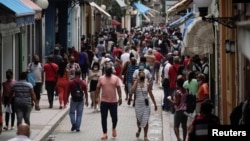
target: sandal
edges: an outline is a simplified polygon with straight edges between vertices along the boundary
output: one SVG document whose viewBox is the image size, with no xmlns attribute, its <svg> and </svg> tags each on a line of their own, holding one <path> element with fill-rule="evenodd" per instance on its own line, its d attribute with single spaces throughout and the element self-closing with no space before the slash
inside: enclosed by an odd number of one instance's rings
<svg viewBox="0 0 250 141">
<path fill-rule="evenodd" d="M 101 138 L 102 140 L 106 140 L 108 138 L 107 134 L 103 134 Z"/>
<path fill-rule="evenodd" d="M 112 136 L 114 137 L 118 136 L 117 135 L 116 129 L 113 129 L 112 132 Z"/>
<path fill-rule="evenodd" d="M 5 130 L 8 130 L 8 127 L 6 126 L 2 128 Z"/>
</svg>

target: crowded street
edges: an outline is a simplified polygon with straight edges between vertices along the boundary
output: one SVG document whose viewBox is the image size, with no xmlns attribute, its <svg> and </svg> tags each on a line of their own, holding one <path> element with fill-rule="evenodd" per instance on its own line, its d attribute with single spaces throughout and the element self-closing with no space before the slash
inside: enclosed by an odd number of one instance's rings
<svg viewBox="0 0 250 141">
<path fill-rule="evenodd" d="M 45 92 L 42 96 L 41 105 L 42 111 L 37 111 L 33 110 L 31 116 L 31 140 L 36 141 L 46 141 L 51 138 L 55 141 L 84 140 L 95 141 L 101 140 L 101 119 L 100 112 L 94 112 L 93 108 L 89 107 L 84 107 L 84 111 L 82 119 L 82 123 L 81 127 L 82 131 L 78 133 L 70 131 L 71 125 L 68 113 L 69 108 L 59 109 L 59 104 L 56 99 L 55 105 L 53 109 L 49 109 L 47 105 L 47 97 Z M 159 85 L 155 85 L 153 92 L 155 96 L 159 109 L 155 112 L 152 107 L 149 123 L 149 137 L 150 141 L 176 141 L 174 134 L 173 127 L 173 113 L 169 112 L 162 111 L 161 107 L 163 94 L 163 90 Z M 123 101 L 122 105 L 118 107 L 118 121 L 117 130 L 118 134 L 116 138 L 111 137 L 111 128 L 110 117 L 108 120 L 108 129 L 110 134 L 108 140 L 127 141 L 143 141 L 143 131 L 138 139 L 135 135 L 136 131 L 136 120 L 134 107 L 132 105 L 128 105 L 125 99 L 125 95 L 123 90 Z M 12 130 L 3 131 L 0 137 L 0 141 L 5 141 L 15 136 L 17 130 L 16 128 Z"/>
</svg>

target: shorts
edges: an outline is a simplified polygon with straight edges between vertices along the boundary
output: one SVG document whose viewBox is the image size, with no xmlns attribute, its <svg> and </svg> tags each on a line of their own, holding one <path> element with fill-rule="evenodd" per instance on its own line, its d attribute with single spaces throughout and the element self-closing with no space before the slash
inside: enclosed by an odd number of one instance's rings
<svg viewBox="0 0 250 141">
<path fill-rule="evenodd" d="M 179 111 L 175 111 L 174 118 L 174 128 L 179 128 L 180 124 L 182 124 L 182 128 L 186 128 L 187 126 L 187 117 L 184 113 L 184 110 L 177 110 Z"/>
</svg>

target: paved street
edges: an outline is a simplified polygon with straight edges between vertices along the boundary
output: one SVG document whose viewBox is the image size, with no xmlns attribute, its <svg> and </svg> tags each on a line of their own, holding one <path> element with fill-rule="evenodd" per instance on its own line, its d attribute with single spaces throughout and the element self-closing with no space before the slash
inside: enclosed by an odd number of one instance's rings
<svg viewBox="0 0 250 141">
<path fill-rule="evenodd" d="M 68 114 L 68 108 L 60 110 L 58 100 L 54 100 L 54 105 L 53 109 L 49 109 L 48 106 L 47 95 L 43 94 L 41 102 L 41 111 L 37 111 L 33 110 L 31 114 L 31 139 L 34 141 L 46 141 L 49 136 L 55 137 L 55 141 L 63 141 L 78 140 L 80 139 L 90 141 L 96 141 L 101 140 L 100 138 L 102 133 L 100 113 L 93 113 L 93 109 L 89 107 L 85 107 L 82 121 L 81 132 L 78 133 L 70 131 L 71 126 Z M 162 111 L 161 106 L 163 94 L 162 89 L 160 89 L 158 85 L 155 85 L 153 91 L 158 106 L 158 110 L 154 112 L 154 108 L 152 104 L 148 135 L 150 141 L 176 141 L 176 139 L 173 130 L 173 114 L 166 112 Z M 127 101 L 124 100 L 125 98 L 124 91 L 123 94 L 123 104 L 118 107 L 118 117 L 117 134 L 118 134 L 116 138 L 112 138 L 111 119 L 109 114 L 108 123 L 108 140 L 127 141 L 142 141 L 144 136 L 142 130 L 140 137 L 136 139 L 135 134 L 137 130 L 135 112 L 133 107 L 127 105 Z M 0 141 L 5 141 L 15 136 L 16 132 L 16 129 L 13 130 L 3 131 L 0 137 Z"/>
<path fill-rule="evenodd" d="M 93 113 L 93 109 L 89 107 L 85 107 L 82 121 L 81 132 L 79 133 L 70 131 L 71 127 L 69 116 L 67 115 L 58 126 L 51 134 L 56 140 L 63 141 L 68 141 L 74 139 L 82 139 L 92 141 L 96 141 L 101 140 L 100 138 L 102 134 L 101 122 L 101 118 L 100 113 Z M 156 85 L 154 88 L 153 92 L 157 101 L 158 109 L 159 110 L 155 111 L 154 110 L 153 104 L 151 110 L 151 115 L 149 123 L 149 129 L 148 136 L 150 141 L 163 141 L 163 130 L 167 141 L 175 140 L 175 137 L 173 133 L 173 128 L 169 129 L 172 125 L 172 119 L 172 114 L 164 112 L 163 113 L 161 109 L 162 93 L 162 89 L 157 88 L 160 86 Z M 136 122 L 135 111 L 133 107 L 127 105 L 127 101 L 125 101 L 125 95 L 123 95 L 123 104 L 118 107 L 118 119 L 117 132 L 118 136 L 115 138 L 112 137 L 112 126 L 110 114 L 108 120 L 108 140 L 127 141 L 139 141 L 144 139 L 143 130 L 141 133 L 139 138 L 134 137 L 137 130 Z M 165 121 L 163 121 L 163 115 Z"/>
</svg>

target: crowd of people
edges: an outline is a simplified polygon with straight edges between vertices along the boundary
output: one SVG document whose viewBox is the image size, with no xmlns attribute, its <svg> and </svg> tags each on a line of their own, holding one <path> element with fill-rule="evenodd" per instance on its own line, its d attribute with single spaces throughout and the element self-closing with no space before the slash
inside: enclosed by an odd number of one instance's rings
<svg viewBox="0 0 250 141">
<path fill-rule="evenodd" d="M 203 104 L 210 98 L 209 93 L 209 71 L 208 58 L 205 56 L 193 55 L 195 56 L 186 56 L 181 54 L 182 46 L 182 34 L 178 28 L 165 28 L 163 29 L 149 25 L 139 29 L 132 29 L 130 32 L 125 29 L 119 33 L 114 30 L 104 30 L 95 36 L 83 36 L 81 40 L 81 46 L 79 52 L 74 46 L 66 50 L 58 44 L 47 58 L 45 63 L 41 62 L 39 56 L 35 55 L 32 62 L 28 64 L 27 71 L 20 74 L 20 81 L 13 80 L 13 73 L 10 69 L 6 71 L 6 80 L 3 84 L 2 98 L 6 107 L 11 105 L 13 111 L 5 114 L 5 123 L 4 130 L 9 130 L 9 118 L 11 115 L 11 128 L 14 128 L 15 112 L 17 117 L 17 125 L 21 124 L 20 119 L 24 118 L 26 124 L 30 125 L 29 118 L 33 103 L 35 106 L 35 110 L 42 110 L 39 105 L 41 90 L 44 83 L 48 98 L 48 107 L 53 108 L 54 97 L 58 96 L 60 105 L 59 109 L 65 108 L 69 105 L 70 110 L 69 114 L 72 125 L 71 131 L 75 131 L 79 132 L 80 128 L 84 105 L 93 107 L 93 112 L 100 112 L 103 133 L 101 139 L 107 139 L 107 115 L 109 110 L 112 118 L 112 136 L 117 137 L 116 127 L 118 120 L 117 112 L 118 106 L 122 104 L 121 86 L 123 83 L 127 104 L 135 107 L 136 118 L 138 130 L 135 135 L 139 138 L 142 127 L 144 130 L 144 140 L 149 140 L 147 135 L 151 101 L 154 106 L 154 110 L 159 110 L 154 98 L 153 89 L 153 85 L 162 85 L 164 96 L 162 106 L 162 110 L 174 113 L 174 130 L 178 141 L 180 141 L 179 127 L 182 123 L 183 135 L 182 139 L 186 140 L 188 133 L 188 116 L 185 112 L 186 107 L 185 102 L 187 92 L 190 91 L 197 97 L 197 107 L 194 113 L 199 113 Z M 83 98 L 79 101 L 72 99 L 75 95 L 77 83 L 80 83 L 80 90 Z M 25 86 L 25 92 L 28 96 L 18 95 L 21 86 Z M 28 83 L 29 72 L 33 74 L 34 84 Z M 25 100 L 27 108 L 15 107 L 22 104 Z M 17 113 L 23 112 L 22 115 Z M 89 100 L 90 96 L 90 104 L 88 104 Z"/>
</svg>

